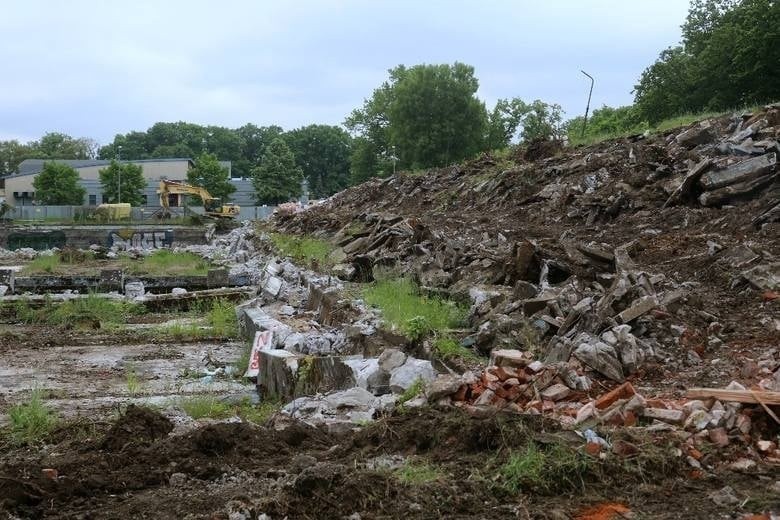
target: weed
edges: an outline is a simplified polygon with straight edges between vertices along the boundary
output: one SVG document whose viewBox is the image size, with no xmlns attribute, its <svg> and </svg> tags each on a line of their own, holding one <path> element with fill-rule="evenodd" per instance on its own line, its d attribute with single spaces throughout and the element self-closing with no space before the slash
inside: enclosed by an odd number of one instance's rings
<svg viewBox="0 0 780 520">
<path fill-rule="evenodd" d="M 459 341 L 447 336 L 443 336 L 435 339 L 432 346 L 433 352 L 442 359 L 447 360 L 454 360 L 458 359 L 469 360 L 479 360 L 478 356 L 472 351 L 460 345 Z"/>
<path fill-rule="evenodd" d="M 55 325 L 75 325 L 87 323 L 110 324 L 117 324 L 124 323 L 131 314 L 143 313 L 144 308 L 140 305 L 122 301 L 109 300 L 93 293 L 84 298 L 78 298 L 67 301 L 55 307 L 53 311 L 44 317 L 47 323 Z"/>
<path fill-rule="evenodd" d="M 29 399 L 25 402 L 11 407 L 8 412 L 11 424 L 10 429 L 10 436 L 13 442 L 21 444 L 31 444 L 41 439 L 45 436 L 56 426 L 58 419 L 54 414 L 43 402 L 41 392 L 34 389 Z"/>
<path fill-rule="evenodd" d="M 185 323 L 181 322 L 177 322 L 153 328 L 157 334 L 169 336 L 176 340 L 195 339 L 202 339 L 212 337 L 213 334 L 210 328 L 203 327 L 198 322 L 189 322 Z"/>
<path fill-rule="evenodd" d="M 291 257 L 295 260 L 312 265 L 316 264 L 320 266 L 328 265 L 329 261 L 329 256 L 334 248 L 326 241 L 310 237 L 301 237 L 293 235 L 278 233 L 271 233 L 270 238 L 274 246 L 280 254 Z"/>
<path fill-rule="evenodd" d="M 408 460 L 403 466 L 395 470 L 394 474 L 398 480 L 405 484 L 412 485 L 416 485 L 428 483 L 440 480 L 442 476 L 438 469 L 428 463 L 422 462 L 416 463 Z"/>
<path fill-rule="evenodd" d="M 212 396 L 195 396 L 181 401 L 180 404 L 185 413 L 194 419 L 206 418 L 221 419 L 234 415 L 234 411 L 229 404 L 223 402 Z"/>
<path fill-rule="evenodd" d="M 405 403 L 415 398 L 423 393 L 425 385 L 424 381 L 422 379 L 418 378 L 415 382 L 400 395 L 396 403 L 396 405 L 400 407 Z"/>
<path fill-rule="evenodd" d="M 266 401 L 257 405 L 253 405 L 248 397 L 234 404 L 224 402 L 213 396 L 194 396 L 180 402 L 180 407 L 193 419 L 207 418 L 216 419 L 222 419 L 238 415 L 244 421 L 260 424 L 264 422 L 278 411 L 281 407 L 281 402 L 275 401 Z"/>
<path fill-rule="evenodd" d="M 242 350 L 240 356 L 234 363 L 234 367 L 235 371 L 234 373 L 236 378 L 243 378 L 249 366 L 252 348 L 252 344 L 247 342 Z"/>
<path fill-rule="evenodd" d="M 377 281 L 364 290 L 364 297 L 367 303 L 379 308 L 385 321 L 393 328 L 400 330 L 412 340 L 417 340 L 430 332 L 440 332 L 461 325 L 466 315 L 467 310 L 456 303 L 438 298 L 433 298 L 419 294 L 417 287 L 409 280 L 405 278 L 398 279 Z"/>
<path fill-rule="evenodd" d="M 199 255 L 189 252 L 174 252 L 167 249 L 160 249 L 140 260 L 135 260 L 126 256 L 120 257 L 123 268 L 127 273 L 134 274 L 167 275 L 192 276 L 202 276 L 207 274 L 211 264 Z"/>
<path fill-rule="evenodd" d="M 581 487 L 584 481 L 584 476 L 592 470 L 593 460 L 582 454 L 558 443 L 554 443 L 541 450 L 535 443 L 531 442 L 526 446 L 524 451 L 510 453 L 508 460 L 499 469 L 501 484 L 504 490 L 513 494 L 525 489 L 543 492 L 553 492 Z"/>
<path fill-rule="evenodd" d="M 52 273 L 57 271 L 61 264 L 61 258 L 57 255 L 52 254 L 50 255 L 42 255 L 37 257 L 31 261 L 23 268 L 22 272 L 26 274 L 43 273 Z"/>
<path fill-rule="evenodd" d="M 224 338 L 228 338 L 237 336 L 238 328 L 238 324 L 235 309 L 235 305 L 226 300 L 219 299 L 213 302 L 210 309 L 207 313 L 207 320 L 215 335 Z"/>
<path fill-rule="evenodd" d="M 139 379 L 138 375 L 133 364 L 128 364 L 125 368 L 126 387 L 130 396 L 133 397 L 137 396 L 141 391 L 141 383 Z"/>
</svg>

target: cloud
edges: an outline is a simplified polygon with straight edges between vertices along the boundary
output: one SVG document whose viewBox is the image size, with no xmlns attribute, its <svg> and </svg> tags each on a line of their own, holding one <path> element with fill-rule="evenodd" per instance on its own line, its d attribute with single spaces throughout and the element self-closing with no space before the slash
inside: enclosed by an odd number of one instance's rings
<svg viewBox="0 0 780 520">
<path fill-rule="evenodd" d="M 0 136 L 27 138 L 52 130 L 109 141 L 115 133 L 146 129 L 155 122 L 180 120 L 234 127 L 247 122 L 292 128 L 311 123 L 338 124 L 386 78 L 386 70 L 396 65 L 461 61 L 474 65 L 481 84 L 479 95 L 490 105 L 499 97 L 519 97 L 561 103 L 570 117 L 583 110 L 588 84 L 579 71 L 582 67 L 597 78 L 593 105 L 631 103 L 631 90 L 642 70 L 666 47 L 677 42 L 687 6 L 679 0 L 621 2 L 560 0 L 549 2 L 405 0 L 391 1 L 276 2 L 243 0 L 205 1 L 138 1 L 131 3 L 87 1 L 53 2 L 34 0 L 6 5 L 0 24 L 0 59 L 4 72 L 0 80 Z"/>
</svg>

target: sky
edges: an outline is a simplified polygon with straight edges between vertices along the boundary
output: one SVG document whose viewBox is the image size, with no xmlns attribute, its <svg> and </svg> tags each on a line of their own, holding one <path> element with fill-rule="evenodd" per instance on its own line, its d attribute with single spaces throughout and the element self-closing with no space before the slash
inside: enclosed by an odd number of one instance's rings
<svg viewBox="0 0 780 520">
<path fill-rule="evenodd" d="M 387 70 L 400 64 L 463 62 L 473 66 L 480 85 L 478 95 L 490 108 L 498 98 L 538 99 L 562 105 L 567 118 L 579 116 L 584 110 L 590 81 L 580 73 L 581 68 L 596 78 L 591 107 L 629 105 L 633 98 L 631 91 L 643 69 L 653 62 L 661 50 L 677 43 L 688 5 L 687 0 L 473 0 L 365 0 L 277 1 L 253 0 L 135 0 L 131 2 L 72 0 L 2 0 L 0 11 L 0 139 L 34 140 L 50 130 L 109 143 L 117 133 L 146 129 L 158 121 L 183 121 L 234 128 L 250 122 L 260 126 L 276 124 L 288 130 L 309 124 L 338 124 L 387 78 Z"/>
</svg>

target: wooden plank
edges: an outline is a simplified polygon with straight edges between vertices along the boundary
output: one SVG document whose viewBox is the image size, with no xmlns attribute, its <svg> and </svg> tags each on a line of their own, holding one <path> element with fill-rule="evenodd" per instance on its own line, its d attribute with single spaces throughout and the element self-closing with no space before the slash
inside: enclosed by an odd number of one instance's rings
<svg viewBox="0 0 780 520">
<path fill-rule="evenodd" d="M 731 390 L 715 388 L 691 388 L 686 392 L 686 397 L 696 399 L 714 398 L 723 401 L 757 404 L 774 405 L 780 405 L 780 392 L 751 390 Z"/>
</svg>

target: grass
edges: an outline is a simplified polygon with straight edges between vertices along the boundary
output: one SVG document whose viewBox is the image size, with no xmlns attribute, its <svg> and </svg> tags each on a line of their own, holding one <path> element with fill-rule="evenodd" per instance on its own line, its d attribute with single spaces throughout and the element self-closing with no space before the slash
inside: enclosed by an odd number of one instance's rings
<svg viewBox="0 0 780 520">
<path fill-rule="evenodd" d="M 235 375 L 238 378 L 243 378 L 249 366 L 251 354 L 252 347 L 252 343 L 245 344 L 240 356 L 234 363 Z"/>
<path fill-rule="evenodd" d="M 401 394 L 395 404 L 400 407 L 405 403 L 415 398 L 423 393 L 425 386 L 424 380 L 418 378 L 414 383 Z"/>
<path fill-rule="evenodd" d="M 457 340 L 447 336 L 441 336 L 443 337 L 438 337 L 433 341 L 432 348 L 433 352 L 440 358 L 444 360 L 478 360 L 479 358 L 473 351 L 462 346 L 460 344 Z"/>
<path fill-rule="evenodd" d="M 131 397 L 135 397 L 137 395 L 141 392 L 141 383 L 139 379 L 138 375 L 133 365 L 129 364 L 125 368 L 126 385 L 128 392 Z"/>
<path fill-rule="evenodd" d="M 62 263 L 60 257 L 52 254 L 53 255 L 42 255 L 35 258 L 31 261 L 22 269 L 22 273 L 26 274 L 45 273 L 49 274 L 57 272 Z"/>
<path fill-rule="evenodd" d="M 238 337 L 238 324 L 235 309 L 235 305 L 227 300 L 220 299 L 214 301 L 207 305 L 196 308 L 196 314 L 205 315 L 205 324 L 198 321 L 178 322 L 152 327 L 154 334 L 170 336 L 175 339 L 197 339 L 218 337 L 228 339 Z"/>
<path fill-rule="evenodd" d="M 418 485 L 433 482 L 442 479 L 442 474 L 437 468 L 425 462 L 418 462 L 408 461 L 402 466 L 394 471 L 395 477 L 401 482 L 408 485 Z"/>
<path fill-rule="evenodd" d="M 748 111 L 753 112 L 761 108 L 764 104 L 744 107 L 738 107 L 730 110 L 716 111 L 705 111 L 697 113 L 691 113 L 683 114 L 663 120 L 652 126 L 646 123 L 639 124 L 633 128 L 624 131 L 592 135 L 579 136 L 579 131 L 569 136 L 569 141 L 571 146 L 584 145 L 592 145 L 606 140 L 622 138 L 631 135 L 639 134 L 649 130 L 652 133 L 662 133 L 677 128 L 687 126 L 702 120 L 716 118 L 735 113 Z"/>
<path fill-rule="evenodd" d="M 235 404 L 228 403 L 220 400 L 214 396 L 195 396 L 180 401 L 179 405 L 185 413 L 194 419 L 208 418 L 215 419 L 224 419 L 229 417 L 238 416 L 243 420 L 257 424 L 263 423 L 280 409 L 282 403 L 275 401 L 267 401 L 254 406 L 248 397 Z"/>
<path fill-rule="evenodd" d="M 219 299 L 212 302 L 211 307 L 206 314 L 207 322 L 216 336 L 227 338 L 236 337 L 238 333 L 238 323 L 234 304 L 226 300 Z"/>
<path fill-rule="evenodd" d="M 41 308 L 33 308 L 29 302 L 22 300 L 17 301 L 14 306 L 17 320 L 28 324 L 41 323 L 53 325 L 77 327 L 86 326 L 93 328 L 96 323 L 102 328 L 109 328 L 113 325 L 124 324 L 128 317 L 134 314 L 144 313 L 144 307 L 133 303 L 104 298 L 96 294 L 91 294 L 86 297 L 69 300 L 56 306 L 48 299 Z"/>
<path fill-rule="evenodd" d="M 411 280 L 404 278 L 391 280 L 382 280 L 375 282 L 363 291 L 363 295 L 367 303 L 379 308 L 386 323 L 396 330 L 401 330 L 410 340 L 418 340 L 431 332 L 442 332 L 460 326 L 468 313 L 466 308 L 453 302 L 420 294 L 417 288 Z"/>
<path fill-rule="evenodd" d="M 29 399 L 25 402 L 11 407 L 8 412 L 10 420 L 10 437 L 13 442 L 19 444 L 31 444 L 40 440 L 53 430 L 58 422 L 58 417 L 43 403 L 41 391 L 34 389 Z"/>
<path fill-rule="evenodd" d="M 524 450 L 511 452 L 508 459 L 499 469 L 500 483 L 504 490 L 512 494 L 527 490 L 542 492 L 553 492 L 557 490 L 578 488 L 584 486 L 584 477 L 591 472 L 594 461 L 586 456 L 572 449 L 557 443 L 553 443 L 543 449 L 538 447 L 536 443 L 531 442 L 525 446 Z"/>
<path fill-rule="evenodd" d="M 304 237 L 280 233 L 271 233 L 270 238 L 276 250 L 282 255 L 290 257 L 297 261 L 312 265 L 324 266 L 329 264 L 329 255 L 334 249 L 332 245 L 323 240 L 310 237 Z"/>
<path fill-rule="evenodd" d="M 133 274 L 146 274 L 156 276 L 205 276 L 211 266 L 208 261 L 195 253 L 187 252 L 174 252 L 167 249 L 160 249 L 138 261 L 126 256 L 121 257 L 120 262 L 126 273 Z"/>
</svg>

